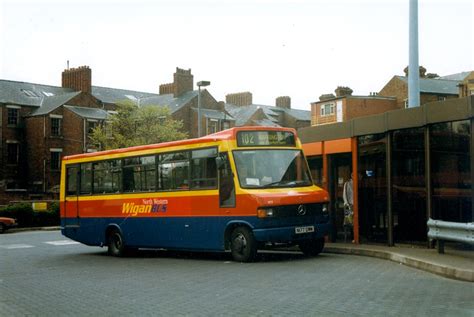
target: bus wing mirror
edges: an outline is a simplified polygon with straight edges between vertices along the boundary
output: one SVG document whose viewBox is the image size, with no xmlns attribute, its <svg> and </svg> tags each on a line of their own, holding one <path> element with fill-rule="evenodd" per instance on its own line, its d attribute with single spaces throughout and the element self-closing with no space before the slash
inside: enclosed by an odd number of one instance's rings
<svg viewBox="0 0 474 317">
<path fill-rule="evenodd" d="M 219 156 L 217 156 L 216 159 L 216 165 L 218 169 L 222 169 L 225 165 L 225 159 L 223 157 Z"/>
</svg>

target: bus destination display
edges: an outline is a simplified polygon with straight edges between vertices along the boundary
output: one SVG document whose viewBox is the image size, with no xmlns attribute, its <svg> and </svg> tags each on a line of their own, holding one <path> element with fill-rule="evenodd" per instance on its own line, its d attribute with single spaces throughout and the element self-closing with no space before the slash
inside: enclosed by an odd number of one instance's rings
<svg viewBox="0 0 474 317">
<path fill-rule="evenodd" d="M 293 133 L 285 131 L 241 131 L 237 133 L 237 144 L 239 147 L 260 146 L 296 146 L 295 141 L 295 137 Z"/>
</svg>

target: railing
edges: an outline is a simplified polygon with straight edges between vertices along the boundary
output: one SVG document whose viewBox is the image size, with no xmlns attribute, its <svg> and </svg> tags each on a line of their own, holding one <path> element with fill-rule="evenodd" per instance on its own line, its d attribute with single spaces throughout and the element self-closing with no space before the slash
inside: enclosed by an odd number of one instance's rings
<svg viewBox="0 0 474 317">
<path fill-rule="evenodd" d="M 444 253 L 444 241 L 453 241 L 465 243 L 469 244 L 474 245 L 474 223 L 461 223 L 449 222 L 438 220 L 434 220 L 430 218 L 427 223 L 429 229 L 428 234 L 429 239 L 438 241 L 437 242 L 438 253 Z"/>
</svg>

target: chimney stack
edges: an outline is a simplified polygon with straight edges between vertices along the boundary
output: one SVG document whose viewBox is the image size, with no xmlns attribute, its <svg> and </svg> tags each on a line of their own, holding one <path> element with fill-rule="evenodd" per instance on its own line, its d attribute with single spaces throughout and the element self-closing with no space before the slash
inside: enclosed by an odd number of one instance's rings
<svg viewBox="0 0 474 317">
<path fill-rule="evenodd" d="M 424 78 L 427 77 L 426 71 L 428 71 L 423 66 L 419 66 L 419 76 L 420 78 Z M 409 73 L 409 68 L 408 66 L 404 69 L 405 77 L 408 77 Z M 428 75 L 434 75 L 430 73 L 429 73 Z M 433 74 L 436 75 L 438 74 Z M 430 78 L 429 76 L 428 78 Z"/>
<path fill-rule="evenodd" d="M 335 89 L 336 97 L 351 96 L 353 91 L 352 89 L 348 87 L 339 86 Z"/>
<path fill-rule="evenodd" d="M 276 98 L 276 107 L 282 108 L 291 109 L 291 98 L 288 96 L 281 96 Z"/>
<path fill-rule="evenodd" d="M 187 92 L 192 91 L 193 91 L 193 76 L 191 73 L 191 69 L 185 70 L 177 67 L 175 72 L 174 75 L 174 97 L 178 97 Z"/>
<path fill-rule="evenodd" d="M 91 73 L 91 69 L 87 66 L 79 66 L 81 67 L 67 69 L 62 72 L 62 88 L 70 88 L 76 91 L 79 91 L 90 94 L 92 93 Z"/>
<path fill-rule="evenodd" d="M 324 94 L 320 96 L 319 99 L 321 101 L 323 101 L 333 99 L 335 98 L 335 95 L 333 94 Z"/>
<path fill-rule="evenodd" d="M 226 103 L 233 104 L 239 106 L 247 106 L 252 104 L 252 93 L 248 92 L 242 92 L 238 93 L 228 94 L 226 96 Z"/>
</svg>

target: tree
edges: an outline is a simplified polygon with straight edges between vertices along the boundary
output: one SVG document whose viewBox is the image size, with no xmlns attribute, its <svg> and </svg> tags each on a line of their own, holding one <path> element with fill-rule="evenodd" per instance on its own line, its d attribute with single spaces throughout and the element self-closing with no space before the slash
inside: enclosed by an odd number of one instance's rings
<svg viewBox="0 0 474 317">
<path fill-rule="evenodd" d="M 100 150 L 122 148 L 131 146 L 151 144 L 183 139 L 187 138 L 187 133 L 180 131 L 183 126 L 182 121 L 175 120 L 171 118 L 171 113 L 167 107 L 150 105 L 139 108 L 134 102 L 127 101 L 117 103 L 117 113 L 111 115 L 104 125 L 99 126 L 94 129 L 91 135 L 91 142 L 97 146 Z"/>
</svg>

